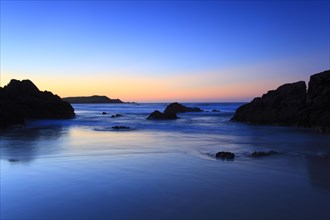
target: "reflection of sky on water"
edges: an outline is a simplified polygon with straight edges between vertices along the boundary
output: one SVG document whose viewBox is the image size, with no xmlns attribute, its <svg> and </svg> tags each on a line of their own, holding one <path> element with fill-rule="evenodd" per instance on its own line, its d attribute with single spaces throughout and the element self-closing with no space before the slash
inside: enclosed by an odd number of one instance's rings
<svg viewBox="0 0 330 220">
<path fill-rule="evenodd" d="M 206 112 L 199 115 L 195 113 L 182 115 L 180 120 L 158 122 L 145 120 L 146 109 L 140 108 L 138 114 L 132 109 L 125 111 L 118 107 L 114 113 L 123 113 L 124 117 L 116 119 L 105 118 L 98 112 L 89 111 L 90 116 L 82 115 L 73 120 L 65 121 L 36 121 L 29 123 L 27 127 L 1 133 L 1 202 L 1 211 L 5 217 L 33 219 L 51 217 L 62 219 L 77 217 L 77 213 L 71 210 L 81 210 L 78 218 L 104 217 L 108 218 L 147 218 L 151 219 L 181 217 L 185 219 L 210 217 L 218 218 L 219 209 L 223 218 L 251 216 L 255 219 L 285 219 L 290 216 L 296 219 L 310 219 L 310 217 L 330 217 L 330 148 L 330 136 L 317 134 L 307 129 L 263 126 L 253 126 L 230 122 L 228 114 Z M 236 156 L 234 161 L 216 160 L 210 156 L 221 150 L 234 152 Z M 257 159 L 249 156 L 255 150 L 276 150 L 281 154 Z M 115 131 L 111 129 L 112 124 L 133 125 L 137 128 L 130 131 Z M 89 122 L 90 117 L 96 122 Z M 210 109 L 217 107 L 210 105 Z M 101 128 L 101 132 L 94 129 Z"/>
<path fill-rule="evenodd" d="M 255 219 L 284 219 L 288 216 L 293 216 L 297 219 L 308 219 L 321 216 L 328 210 L 329 200 L 329 191 L 322 188 L 311 187 L 309 178 L 304 167 L 304 162 L 296 158 L 283 159 L 275 158 L 262 159 L 255 163 L 240 161 L 229 162 L 212 160 L 208 160 L 188 154 L 163 152 L 150 154 L 121 154 L 114 156 L 109 154 L 97 155 L 85 155 L 69 157 L 61 157 L 41 158 L 37 160 L 28 167 L 14 166 L 6 161 L 2 161 L 3 174 L 6 178 L 2 182 L 2 201 L 8 201 L 2 204 L 2 211 L 8 216 L 20 218 L 28 216 L 34 219 L 49 217 L 66 219 L 78 216 L 83 219 L 98 218 L 114 219 L 123 218 L 144 218 L 152 219 L 180 217 L 186 219 L 198 218 L 203 220 L 205 216 L 217 219 L 219 212 L 224 219 L 233 218 L 243 218 L 250 215 Z M 80 210 L 78 214 L 72 210 Z"/>
<path fill-rule="evenodd" d="M 37 157 L 46 156 L 50 154 L 54 154 L 58 152 L 62 149 L 63 137 L 67 132 L 67 129 L 61 127 L 55 126 L 56 127 L 42 128 L 25 128 L 17 129 L 1 134 L 1 146 L 0 150 L 1 154 L 1 159 L 5 159 L 9 160 L 13 162 L 30 162 Z"/>
</svg>

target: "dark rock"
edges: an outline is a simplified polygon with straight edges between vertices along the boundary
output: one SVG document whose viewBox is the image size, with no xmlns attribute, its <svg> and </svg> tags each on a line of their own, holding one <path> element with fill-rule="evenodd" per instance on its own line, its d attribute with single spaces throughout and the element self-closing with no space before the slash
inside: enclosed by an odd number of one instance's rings
<svg viewBox="0 0 330 220">
<path fill-rule="evenodd" d="M 109 113 L 103 112 L 102 111 L 102 115 L 107 115 Z"/>
<path fill-rule="evenodd" d="M 89 103 L 114 103 L 112 104 L 121 103 L 125 103 L 118 99 L 111 99 L 106 96 L 103 96 L 96 95 L 92 96 L 86 96 L 76 97 L 68 97 L 62 99 L 70 103 L 80 104 Z"/>
<path fill-rule="evenodd" d="M 192 112 L 198 112 L 203 111 L 199 108 L 192 108 L 184 106 L 176 102 L 174 103 L 172 103 L 167 106 L 163 113 L 157 110 L 151 113 L 147 118 L 147 119 L 152 120 L 167 120 L 178 119 L 177 115 L 176 115 L 177 113 Z"/>
<path fill-rule="evenodd" d="M 285 84 L 274 91 L 270 91 L 261 97 L 255 99 L 249 103 L 238 108 L 232 120 L 237 121 L 259 124 L 284 125 L 310 127 L 316 128 L 321 132 L 330 132 L 330 70 L 312 75 L 308 84 L 308 90 L 306 93 L 306 86 L 304 82 L 300 82 L 289 84 Z"/>
<path fill-rule="evenodd" d="M 328 70 L 311 76 L 310 79 L 308 86 L 308 103 L 312 103 L 316 105 L 321 107 L 324 106 L 330 106 L 330 70 Z"/>
<path fill-rule="evenodd" d="M 124 115 L 118 114 L 114 114 L 116 115 L 111 115 L 111 118 L 122 117 Z"/>
<path fill-rule="evenodd" d="M 214 109 L 213 108 L 212 112 L 220 112 L 220 110 Z"/>
<path fill-rule="evenodd" d="M 193 112 L 199 112 L 203 111 L 201 109 L 197 107 L 191 108 L 192 107 L 187 107 L 183 105 L 176 102 L 174 103 L 172 103 L 168 105 L 164 111 L 164 113 L 176 113 L 174 114 L 178 113 Z"/>
<path fill-rule="evenodd" d="M 304 107 L 306 102 L 306 86 L 305 82 L 301 81 L 295 83 L 282 85 L 278 89 L 270 91 L 266 94 L 265 94 L 260 98 L 255 98 L 253 101 L 238 108 L 232 120 L 260 124 L 290 125 L 298 125 L 298 119 L 302 113 Z"/>
<path fill-rule="evenodd" d="M 322 132 L 330 132 L 330 72 L 329 70 L 311 76 L 308 86 L 307 101 L 305 112 L 305 116 L 302 120 L 301 123 L 306 126 L 310 127 L 314 127 L 318 128 Z"/>
<path fill-rule="evenodd" d="M 274 151 L 270 150 L 272 151 L 262 152 L 264 151 L 255 151 L 250 155 L 253 157 L 259 157 L 270 156 L 276 154 L 278 154 L 278 152 Z"/>
<path fill-rule="evenodd" d="M 128 130 L 131 128 L 127 126 L 113 126 L 112 129 L 119 130 Z"/>
<path fill-rule="evenodd" d="M 31 118 L 32 119 L 64 119 L 73 118 L 75 115 L 74 110 L 70 104 L 64 101 L 62 101 L 60 97 L 51 93 L 47 91 L 42 92 L 29 80 L 17 81 L 19 80 L 11 80 L 9 84 L 3 88 L 0 87 L 0 128 L 5 128 L 17 124 L 23 124 L 25 119 Z"/>
<path fill-rule="evenodd" d="M 216 156 L 215 154 L 216 158 L 217 158 L 229 160 L 233 160 L 235 158 L 235 154 L 231 152 L 226 152 L 223 151 L 216 153 Z"/>
<path fill-rule="evenodd" d="M 161 112 L 157 110 L 153 112 L 146 118 L 149 120 L 169 120 L 178 119 L 177 115 L 174 113 L 167 113 L 169 112 L 165 113 L 166 112 L 162 113 Z"/>
</svg>

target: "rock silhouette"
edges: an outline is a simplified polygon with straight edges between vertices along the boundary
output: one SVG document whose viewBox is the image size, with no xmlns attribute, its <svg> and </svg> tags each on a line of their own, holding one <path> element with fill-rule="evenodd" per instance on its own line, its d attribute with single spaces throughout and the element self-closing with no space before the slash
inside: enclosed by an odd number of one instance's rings
<svg viewBox="0 0 330 220">
<path fill-rule="evenodd" d="M 231 152 L 227 152 L 221 151 L 222 152 L 217 152 L 215 156 L 217 156 L 215 157 L 221 159 L 225 160 L 223 159 L 229 160 L 233 160 L 235 158 L 235 154 Z"/>
<path fill-rule="evenodd" d="M 112 129 L 119 130 L 128 130 L 131 128 L 127 126 L 113 126 Z"/>
<path fill-rule="evenodd" d="M 202 110 L 200 108 L 196 107 L 187 107 L 183 105 L 176 102 L 174 103 L 172 103 L 168 105 L 164 111 L 164 113 L 177 113 L 194 112 L 201 112 Z"/>
<path fill-rule="evenodd" d="M 261 151 L 255 151 L 250 155 L 253 157 L 258 158 L 262 157 L 269 156 L 276 154 L 278 154 L 278 152 L 271 150 L 269 151 L 265 151 L 267 152 Z"/>
<path fill-rule="evenodd" d="M 5 128 L 17 124 L 23 124 L 26 119 L 66 119 L 73 118 L 75 115 L 74 110 L 70 104 L 66 102 L 61 100 L 59 96 L 55 95 L 48 91 L 41 92 L 30 80 L 23 80 L 21 81 L 12 79 L 8 85 L 0 88 L 0 128 Z"/>
<path fill-rule="evenodd" d="M 163 113 L 157 110 L 156 110 L 150 114 L 147 118 L 147 119 L 152 120 L 167 120 L 178 119 L 177 115 L 176 115 L 177 113 L 194 112 L 199 112 L 203 111 L 199 108 L 195 107 L 194 108 L 188 107 L 185 106 L 176 102 L 169 104 L 165 109 Z"/>
<path fill-rule="evenodd" d="M 123 117 L 123 115 L 119 114 L 114 114 L 116 115 L 111 115 L 111 118 Z"/>
<path fill-rule="evenodd" d="M 325 131 L 330 132 L 330 70 L 317 74 L 311 76 L 308 84 L 307 103 L 305 108 L 304 117 L 301 122 L 304 126 L 313 127 L 318 127 L 321 131 Z"/>
<path fill-rule="evenodd" d="M 156 110 L 150 114 L 147 118 L 149 120 L 169 120 L 178 119 L 177 115 L 174 113 L 167 113 L 165 112 L 163 113 L 157 110 Z"/>
<path fill-rule="evenodd" d="M 256 98 L 252 101 L 238 108 L 234 116 L 231 120 L 259 124 L 280 125 L 314 127 L 318 128 L 323 132 L 330 132 L 330 70 L 326 71 L 312 75 L 309 82 L 307 92 L 305 82 L 301 81 L 283 85 L 276 89 L 268 92 L 261 97 Z"/>
</svg>

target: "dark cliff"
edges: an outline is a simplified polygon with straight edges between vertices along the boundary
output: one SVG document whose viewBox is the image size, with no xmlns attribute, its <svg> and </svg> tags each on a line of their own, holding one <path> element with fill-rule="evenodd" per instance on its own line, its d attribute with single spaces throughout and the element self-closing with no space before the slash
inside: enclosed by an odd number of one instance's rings
<svg viewBox="0 0 330 220">
<path fill-rule="evenodd" d="M 257 124 L 281 125 L 311 127 L 316 127 L 321 129 L 321 131 L 330 131 L 330 70 L 312 75 L 308 84 L 308 90 L 306 90 L 306 84 L 302 81 L 283 85 L 276 89 L 268 92 L 261 97 L 256 98 L 252 101 L 238 108 L 232 120 Z"/>
<path fill-rule="evenodd" d="M 73 118 L 75 115 L 74 110 L 70 104 L 66 102 L 61 100 L 59 96 L 55 95 L 48 91 L 41 92 L 30 80 L 24 80 L 20 81 L 12 79 L 8 85 L 0 88 L 0 128 L 4 128 L 16 124 L 23 124 L 25 119 L 66 119 Z"/>
</svg>

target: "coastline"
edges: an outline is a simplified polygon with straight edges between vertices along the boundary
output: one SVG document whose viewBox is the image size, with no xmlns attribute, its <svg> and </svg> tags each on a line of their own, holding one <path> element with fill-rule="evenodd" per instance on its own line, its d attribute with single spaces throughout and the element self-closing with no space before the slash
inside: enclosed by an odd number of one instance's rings
<svg viewBox="0 0 330 220">
<path fill-rule="evenodd" d="M 3 218 L 33 219 L 50 217 L 58 219 L 77 218 L 98 218 L 102 219 L 117 218 L 130 219 L 134 218 L 153 219 L 190 219 L 194 217 L 200 219 L 219 219 L 219 207 L 221 207 L 221 218 L 252 219 L 311 219 L 329 218 L 330 190 L 330 171 L 327 165 L 330 161 L 329 136 L 316 133 L 309 129 L 288 127 L 266 126 L 257 126 L 229 121 L 238 105 L 221 104 L 196 104 L 205 112 L 190 112 L 179 114 L 180 121 L 150 121 L 145 118 L 151 110 L 165 108 L 167 104 L 116 105 L 108 104 L 74 104 L 76 118 L 69 120 L 37 120 L 29 122 L 23 128 L 1 132 L 2 139 L 0 161 L 2 191 L 0 200 L 5 202 L 0 207 Z M 214 155 L 220 151 L 229 151 L 235 153 L 235 160 L 216 159 Z M 251 157 L 251 153 L 255 151 L 267 152 L 273 150 L 280 153 L 264 157 Z M 132 130 L 114 131 L 112 126 L 130 126 Z M 111 118 L 111 114 L 122 114 L 122 117 Z M 288 208 L 287 203 L 294 204 L 294 209 Z M 103 110 L 110 113 L 102 116 Z M 221 112 L 210 112 L 216 108 Z M 128 208 L 131 212 L 122 212 Z M 82 210 L 75 213 L 71 210 Z M 243 211 L 236 212 L 237 208 Z"/>
</svg>

